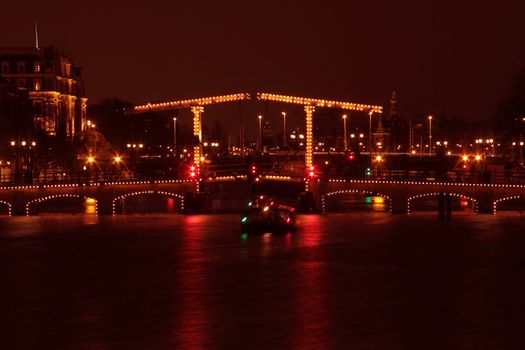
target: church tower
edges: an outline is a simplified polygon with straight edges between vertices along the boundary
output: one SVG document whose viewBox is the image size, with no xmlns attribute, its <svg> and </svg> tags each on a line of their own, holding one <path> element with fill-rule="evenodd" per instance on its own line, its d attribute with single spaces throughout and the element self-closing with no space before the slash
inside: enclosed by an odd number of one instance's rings
<svg viewBox="0 0 525 350">
<path fill-rule="evenodd" d="M 390 99 L 390 111 L 389 116 L 390 120 L 394 120 L 398 118 L 399 117 L 398 108 L 397 94 L 396 89 L 393 89 Z"/>
<path fill-rule="evenodd" d="M 410 132 L 410 130 L 407 130 L 407 125 L 403 121 L 400 116 L 398 106 L 397 92 L 395 88 L 392 91 L 390 98 L 389 123 L 388 128 L 391 134 L 391 140 L 390 149 L 394 152 L 409 152 L 409 148 L 407 148 L 406 141 L 406 131 Z"/>
</svg>

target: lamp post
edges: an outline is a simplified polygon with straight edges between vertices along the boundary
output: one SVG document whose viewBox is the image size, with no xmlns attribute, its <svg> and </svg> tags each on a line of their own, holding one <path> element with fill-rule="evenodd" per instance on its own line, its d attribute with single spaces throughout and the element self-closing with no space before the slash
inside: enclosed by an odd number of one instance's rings
<svg viewBox="0 0 525 350">
<path fill-rule="evenodd" d="M 520 130 L 520 165 L 523 165 L 523 125 L 525 122 L 525 117 L 521 117 Z"/>
<path fill-rule="evenodd" d="M 175 117 L 173 117 L 173 139 L 174 153 L 176 159 L 177 157 L 177 118 Z"/>
<path fill-rule="evenodd" d="M 262 115 L 259 115 L 258 118 L 258 124 L 259 128 L 258 133 L 258 141 L 259 139 L 258 146 L 258 151 L 261 152 L 262 150 Z"/>
<path fill-rule="evenodd" d="M 433 117 L 431 114 L 429 117 L 428 115 L 429 125 L 429 155 L 433 154 L 432 153 L 432 121 Z"/>
<path fill-rule="evenodd" d="M 344 138 L 344 151 L 346 151 L 348 150 L 347 137 L 347 128 L 346 124 L 347 116 L 345 113 L 342 117 L 343 119 Z"/>
<path fill-rule="evenodd" d="M 282 112 L 283 120 L 283 148 L 287 146 L 287 139 L 286 122 L 286 112 Z"/>
<path fill-rule="evenodd" d="M 369 151 L 370 157 L 372 154 L 372 124 L 373 110 L 370 110 L 369 115 Z"/>
<path fill-rule="evenodd" d="M 23 183 L 32 183 L 33 161 L 33 149 L 37 146 L 35 141 L 30 142 L 26 141 L 14 141 L 14 140 L 9 143 L 13 147 L 14 153 L 14 161 L 15 169 L 14 180 L 16 184 Z"/>
</svg>

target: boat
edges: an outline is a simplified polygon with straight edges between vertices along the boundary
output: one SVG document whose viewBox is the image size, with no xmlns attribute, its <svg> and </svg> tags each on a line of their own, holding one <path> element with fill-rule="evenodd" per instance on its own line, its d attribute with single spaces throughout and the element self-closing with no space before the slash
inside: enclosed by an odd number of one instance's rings
<svg viewBox="0 0 525 350">
<path fill-rule="evenodd" d="M 277 203 L 276 199 L 272 197 L 263 195 L 259 195 L 248 203 L 247 208 L 242 211 L 241 218 L 241 225 L 243 232 L 291 232 L 295 230 L 295 208 Z"/>
</svg>

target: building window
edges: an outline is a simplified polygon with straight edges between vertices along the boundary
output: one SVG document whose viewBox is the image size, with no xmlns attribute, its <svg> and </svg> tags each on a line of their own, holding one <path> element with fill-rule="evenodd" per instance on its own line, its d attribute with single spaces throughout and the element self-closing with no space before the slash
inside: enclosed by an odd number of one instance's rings
<svg viewBox="0 0 525 350">
<path fill-rule="evenodd" d="M 1 65 L 1 72 L 4 73 L 9 73 L 9 62 L 3 61 Z"/>
<path fill-rule="evenodd" d="M 25 62 L 23 62 L 19 61 L 17 65 L 18 69 L 18 73 L 25 73 Z"/>
<path fill-rule="evenodd" d="M 34 62 L 34 73 L 41 73 L 41 63 L 39 62 Z"/>
<path fill-rule="evenodd" d="M 17 79 L 17 84 L 18 88 L 25 88 L 26 86 L 26 79 Z"/>
<path fill-rule="evenodd" d="M 34 90 L 36 91 L 40 91 L 42 88 L 42 80 L 40 79 L 35 79 L 34 82 Z"/>
</svg>

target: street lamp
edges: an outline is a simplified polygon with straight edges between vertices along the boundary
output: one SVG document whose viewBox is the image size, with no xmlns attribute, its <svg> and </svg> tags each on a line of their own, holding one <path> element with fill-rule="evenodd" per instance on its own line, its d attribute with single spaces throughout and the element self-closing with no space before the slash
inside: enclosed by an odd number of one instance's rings
<svg viewBox="0 0 525 350">
<path fill-rule="evenodd" d="M 286 112 L 282 112 L 283 120 L 283 148 L 287 146 L 287 140 L 286 119 Z"/>
<path fill-rule="evenodd" d="M 177 157 L 177 118 L 175 117 L 173 117 L 173 135 L 174 153 L 175 157 Z"/>
<path fill-rule="evenodd" d="M 523 165 L 523 152 L 522 148 L 523 144 L 523 123 L 525 123 L 525 117 L 522 117 L 521 119 L 522 123 L 520 125 L 520 129 L 519 127 L 520 133 L 520 165 Z"/>
<path fill-rule="evenodd" d="M 258 118 L 258 123 L 259 127 L 258 138 L 259 139 L 258 146 L 258 151 L 261 152 L 262 150 L 262 115 L 259 115 Z"/>
<path fill-rule="evenodd" d="M 372 154 L 372 124 L 373 110 L 370 110 L 369 115 L 369 151 L 370 157 Z"/>
<path fill-rule="evenodd" d="M 343 119 L 344 137 L 344 151 L 346 151 L 348 150 L 347 143 L 347 129 L 346 124 L 347 116 L 345 113 L 342 117 Z"/>
<path fill-rule="evenodd" d="M 428 115 L 429 125 L 429 155 L 433 154 L 432 153 L 432 120 L 433 118 L 431 114 L 429 117 Z"/>
</svg>

